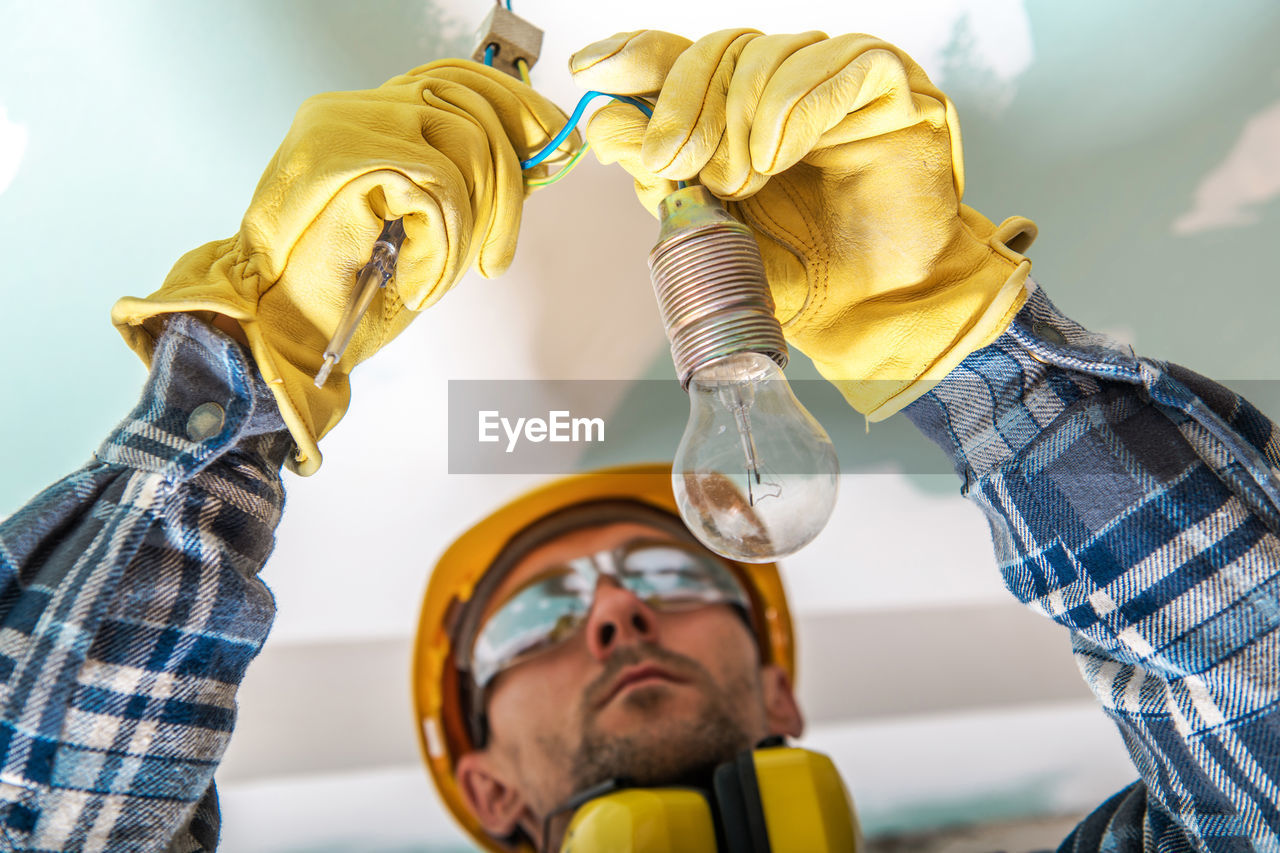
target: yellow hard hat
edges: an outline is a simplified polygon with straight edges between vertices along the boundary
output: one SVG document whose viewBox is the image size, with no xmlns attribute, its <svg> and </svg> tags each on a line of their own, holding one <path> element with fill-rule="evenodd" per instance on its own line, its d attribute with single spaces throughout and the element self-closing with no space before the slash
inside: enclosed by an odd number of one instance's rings
<svg viewBox="0 0 1280 853">
<path fill-rule="evenodd" d="M 513 848 L 489 836 L 468 808 L 458 788 L 454 772 L 458 758 L 476 748 L 463 709 L 465 682 L 455 663 L 454 629 L 482 577 L 512 537 L 546 516 L 579 504 L 612 500 L 634 501 L 678 517 L 678 508 L 672 491 L 670 464 L 647 464 L 615 467 L 562 478 L 533 490 L 500 508 L 458 537 L 437 561 L 427 584 L 416 637 L 412 679 L 419 740 L 424 760 L 439 793 L 456 820 L 480 846 L 495 853 L 508 853 Z M 752 623 L 763 659 L 782 668 L 794 683 L 795 663 L 792 621 L 776 563 L 749 564 L 726 560 L 752 599 Z"/>
</svg>

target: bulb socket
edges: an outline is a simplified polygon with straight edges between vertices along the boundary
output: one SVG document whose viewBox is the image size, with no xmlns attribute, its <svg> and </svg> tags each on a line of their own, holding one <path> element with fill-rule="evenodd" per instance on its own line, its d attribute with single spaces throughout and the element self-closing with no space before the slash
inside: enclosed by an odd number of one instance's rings
<svg viewBox="0 0 1280 853">
<path fill-rule="evenodd" d="M 679 380 L 686 391 L 692 375 L 705 364 L 743 351 L 764 354 L 785 368 L 789 353 L 774 308 L 759 249 L 749 229 L 729 215 L 721 202 L 702 186 L 690 186 L 671 193 L 658 206 L 661 224 L 659 240 L 648 256 L 651 276 Z"/>
</svg>

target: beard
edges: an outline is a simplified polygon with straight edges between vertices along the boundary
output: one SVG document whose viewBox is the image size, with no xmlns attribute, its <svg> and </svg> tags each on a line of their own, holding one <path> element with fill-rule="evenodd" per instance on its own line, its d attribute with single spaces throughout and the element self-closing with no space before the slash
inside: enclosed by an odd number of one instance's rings
<svg viewBox="0 0 1280 853">
<path fill-rule="evenodd" d="M 759 688 L 745 673 L 724 687 L 717 685 L 709 672 L 696 661 L 657 646 L 635 646 L 616 650 L 601 675 L 584 691 L 579 717 L 583 721 L 582 737 L 571 761 L 570 777 L 573 791 L 580 791 L 614 778 L 625 778 L 640 786 L 654 786 L 706 778 L 717 765 L 732 759 L 737 753 L 752 746 L 757 739 L 748 731 L 739 708 L 759 695 Z M 656 663 L 697 688 L 702 701 L 697 713 L 688 719 L 673 719 L 664 714 L 667 697 L 667 685 L 637 688 L 614 700 L 645 720 L 645 725 L 620 734 L 600 730 L 596 716 L 597 703 L 625 667 L 643 663 Z"/>
</svg>

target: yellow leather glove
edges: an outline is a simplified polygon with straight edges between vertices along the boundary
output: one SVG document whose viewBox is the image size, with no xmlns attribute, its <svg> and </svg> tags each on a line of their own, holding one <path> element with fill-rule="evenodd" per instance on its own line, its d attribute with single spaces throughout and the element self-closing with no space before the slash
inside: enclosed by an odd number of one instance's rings
<svg viewBox="0 0 1280 853">
<path fill-rule="evenodd" d="M 597 112 L 585 133 L 601 162 L 618 162 L 635 177 L 638 196 L 652 212 L 678 180 L 698 181 L 727 202 L 728 211 L 752 228 L 760 245 L 783 332 L 868 420 L 882 420 L 923 394 L 971 352 L 999 337 L 1023 303 L 1030 262 L 1017 253 L 1034 240 L 1035 224 L 1017 217 L 997 227 L 961 202 L 964 184 L 959 124 L 951 102 L 904 51 L 870 36 L 857 34 L 829 38 L 820 32 L 769 36 L 743 29 L 717 32 L 696 42 L 656 30 L 624 33 L 586 47 L 570 59 L 575 81 L 584 88 L 657 99 L 649 122 L 633 107 L 616 102 Z"/>
<path fill-rule="evenodd" d="M 437 301 L 473 265 L 489 278 L 504 272 L 514 256 L 525 190 L 519 162 L 539 150 L 566 123 L 564 113 L 529 87 L 502 73 L 467 60 L 451 59 L 425 65 L 372 90 L 322 94 L 306 101 L 259 183 L 237 236 L 203 246 L 181 257 L 158 291 L 145 299 L 127 297 L 114 304 L 111 317 L 128 343 L 148 364 L 165 315 L 176 312 L 219 314 L 237 320 L 298 448 L 290 467 L 302 474 L 314 473 L 322 461 L 316 442 L 342 418 L 350 400 L 349 371 L 402 331 L 419 311 Z M 312 384 L 327 342 L 339 322 L 359 270 L 368 260 L 384 221 L 402 217 L 406 234 L 393 281 L 377 296 L 322 390 Z M 576 134 L 564 147 L 577 149 Z"/>
</svg>

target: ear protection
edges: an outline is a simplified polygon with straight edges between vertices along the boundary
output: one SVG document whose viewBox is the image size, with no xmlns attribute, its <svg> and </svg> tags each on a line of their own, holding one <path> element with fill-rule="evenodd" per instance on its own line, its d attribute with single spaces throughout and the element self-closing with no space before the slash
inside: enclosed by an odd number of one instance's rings
<svg viewBox="0 0 1280 853">
<path fill-rule="evenodd" d="M 852 802 L 836 768 L 827 755 L 778 744 L 778 738 L 754 750 L 747 750 L 715 769 L 711 790 L 693 787 L 636 788 L 614 781 L 583 793 L 560 847 L 560 853 L 855 853 L 860 845 L 860 833 Z"/>
</svg>

